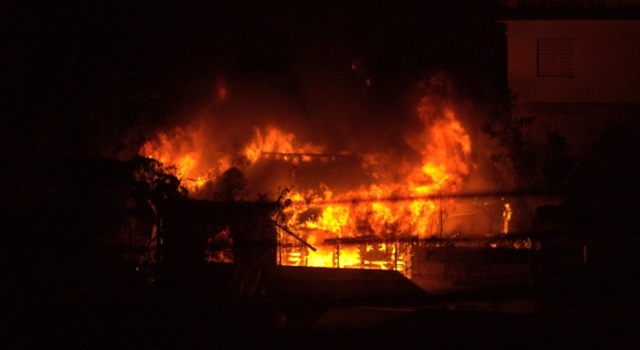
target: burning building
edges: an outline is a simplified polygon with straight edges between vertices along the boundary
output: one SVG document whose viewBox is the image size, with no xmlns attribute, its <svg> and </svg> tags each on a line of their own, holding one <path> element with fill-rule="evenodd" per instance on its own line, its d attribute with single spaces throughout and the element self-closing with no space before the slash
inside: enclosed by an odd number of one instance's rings
<svg viewBox="0 0 640 350">
<path fill-rule="evenodd" d="M 218 125 L 215 116 L 199 117 L 195 123 L 178 126 L 152 134 L 140 149 L 140 155 L 174 166 L 176 174 L 193 198 L 234 203 L 268 200 L 280 202 L 281 208 L 271 219 L 277 234 L 277 248 L 273 258 L 278 265 L 362 269 L 396 270 L 410 278 L 413 273 L 415 247 L 426 242 L 441 244 L 442 240 L 463 236 L 476 238 L 508 233 L 512 213 L 509 204 L 503 199 L 470 194 L 470 182 L 478 168 L 472 149 L 472 138 L 456 105 L 451 81 L 443 74 L 436 74 L 420 84 L 415 108 L 403 135 L 393 137 L 401 140 L 400 144 L 390 148 L 383 131 L 378 138 L 364 139 L 354 136 L 347 147 L 331 144 L 332 135 L 325 137 L 327 144 L 306 142 L 296 134 L 273 122 L 254 125 L 234 140 L 225 134 L 226 125 Z M 219 243 L 225 236 L 230 243 L 236 233 L 231 226 L 220 227 L 207 241 Z M 234 257 L 219 251 L 200 258 L 215 262 L 232 262 Z M 238 135 L 238 130 L 232 130 L 230 135 Z"/>
</svg>

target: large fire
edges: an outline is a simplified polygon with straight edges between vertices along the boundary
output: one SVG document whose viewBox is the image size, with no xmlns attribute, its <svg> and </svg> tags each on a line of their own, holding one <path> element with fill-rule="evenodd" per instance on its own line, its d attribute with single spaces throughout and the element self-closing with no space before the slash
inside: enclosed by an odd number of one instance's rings
<svg viewBox="0 0 640 350">
<path fill-rule="evenodd" d="M 209 144 L 201 124 L 158 133 L 142 146 L 139 154 L 176 167 L 176 173 L 192 195 L 197 197 L 205 184 L 214 182 L 227 170 L 234 167 L 246 174 L 251 173 L 262 162 L 280 162 L 294 168 L 302 163 L 320 162 L 329 167 L 341 160 L 357 161 L 366 177 L 362 178 L 358 185 L 347 188 L 332 188 L 330 179 L 317 179 L 314 185 L 293 183 L 285 192 L 288 205 L 285 209 L 286 222 L 279 238 L 280 246 L 278 258 L 280 264 L 325 267 L 394 269 L 409 274 L 411 240 L 427 238 L 442 233 L 443 213 L 452 211 L 455 205 L 451 195 L 457 193 L 473 167 L 470 161 L 471 145 L 470 137 L 456 115 L 455 106 L 449 101 L 433 93 L 431 88 L 420 98 L 416 111 L 419 128 L 404 137 L 406 142 L 415 153 L 411 155 L 398 155 L 390 151 L 361 155 L 355 150 L 349 154 L 324 154 L 325 145 L 315 145 L 298 141 L 294 133 L 272 124 L 254 126 L 251 139 L 238 146 L 235 152 L 217 151 L 215 146 Z M 299 240 L 293 239 L 289 233 L 293 233 L 309 245 L 301 245 Z M 205 151 L 216 156 L 203 157 Z M 440 83 L 436 79 L 429 84 Z"/>
</svg>

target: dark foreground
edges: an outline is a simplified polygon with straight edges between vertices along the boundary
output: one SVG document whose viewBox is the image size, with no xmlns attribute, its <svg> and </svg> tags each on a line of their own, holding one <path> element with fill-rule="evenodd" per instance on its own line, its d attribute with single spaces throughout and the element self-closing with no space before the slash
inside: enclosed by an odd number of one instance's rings
<svg viewBox="0 0 640 350">
<path fill-rule="evenodd" d="M 204 286 L 167 285 L 90 288 L 52 288 L 40 290 L 14 288 L 10 296 L 3 299 L 2 348 L 64 347 L 69 348 L 218 348 L 296 348 L 305 349 L 387 347 L 431 348 L 516 349 L 564 348 L 570 349 L 639 348 L 635 289 L 624 285 L 600 285 L 586 284 L 504 286 L 499 289 L 471 289 L 441 290 L 438 294 L 428 293 L 408 281 L 400 282 L 396 273 L 347 271 L 344 276 L 325 271 L 313 272 L 315 281 L 304 280 L 302 270 L 286 270 L 266 277 L 265 294 L 251 300 L 235 297 L 214 285 Z M 333 283 L 321 283 L 330 277 Z"/>
</svg>

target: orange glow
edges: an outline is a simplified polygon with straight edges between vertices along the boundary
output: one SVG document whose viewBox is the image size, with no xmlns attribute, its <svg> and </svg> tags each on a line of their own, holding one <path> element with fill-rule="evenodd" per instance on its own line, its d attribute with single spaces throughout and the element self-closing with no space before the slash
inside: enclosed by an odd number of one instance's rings
<svg viewBox="0 0 640 350">
<path fill-rule="evenodd" d="M 504 203 L 502 216 L 503 218 L 503 226 L 501 232 L 503 234 L 508 234 L 509 232 L 509 222 L 511 221 L 512 211 L 511 207 L 509 203 Z"/>
<path fill-rule="evenodd" d="M 229 95 L 229 91 L 227 87 L 226 81 L 222 78 L 218 78 L 217 81 L 215 94 L 217 99 L 220 101 L 225 101 Z"/>
</svg>

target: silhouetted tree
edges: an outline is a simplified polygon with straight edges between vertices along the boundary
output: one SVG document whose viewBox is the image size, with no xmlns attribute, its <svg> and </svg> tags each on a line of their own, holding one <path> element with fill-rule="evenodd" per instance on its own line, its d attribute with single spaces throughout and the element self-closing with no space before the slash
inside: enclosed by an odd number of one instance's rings
<svg viewBox="0 0 640 350">
<path fill-rule="evenodd" d="M 640 193 L 640 144 L 638 131 L 633 129 L 626 125 L 612 125 L 604 130 L 577 164 L 575 170 L 567 181 L 566 186 L 570 196 L 566 204 L 581 227 L 590 231 L 608 232 L 612 231 L 618 234 L 637 234 L 640 224 L 640 207 L 636 202 Z"/>
<path fill-rule="evenodd" d="M 543 187 L 548 190 L 554 192 L 559 192 L 564 190 L 564 186 L 571 173 L 571 169 L 575 163 L 575 159 L 569 155 L 569 145 L 565 137 L 559 133 L 551 131 L 547 135 L 547 142 L 542 147 L 540 160 L 541 164 L 541 179 Z"/>
<path fill-rule="evenodd" d="M 234 202 L 243 199 L 246 195 L 247 181 L 243 173 L 238 169 L 233 167 L 223 172 L 214 185 L 213 199 L 221 201 L 229 201 Z"/>
<path fill-rule="evenodd" d="M 530 116 L 524 117 L 516 117 L 513 113 L 513 107 L 516 99 L 515 95 L 511 94 L 504 98 L 497 104 L 496 109 L 489 120 L 485 125 L 483 131 L 492 138 L 496 140 L 501 149 L 492 156 L 493 162 L 500 167 L 505 167 L 512 170 L 515 180 L 514 185 L 519 189 L 530 189 L 538 186 L 536 177 L 537 159 L 532 141 L 527 138 L 525 132 L 526 128 L 532 124 L 535 118 Z"/>
</svg>

